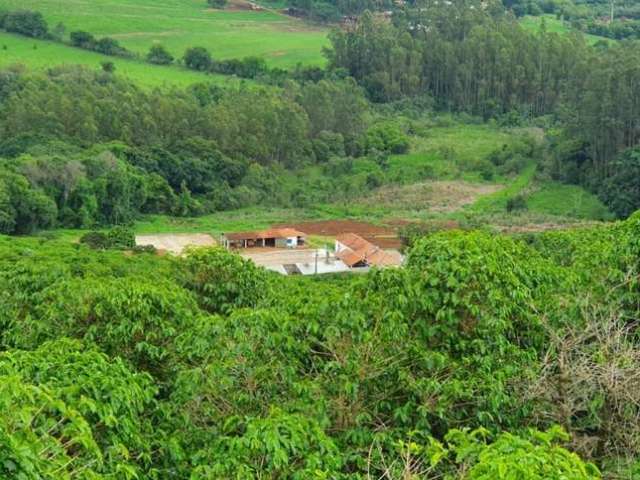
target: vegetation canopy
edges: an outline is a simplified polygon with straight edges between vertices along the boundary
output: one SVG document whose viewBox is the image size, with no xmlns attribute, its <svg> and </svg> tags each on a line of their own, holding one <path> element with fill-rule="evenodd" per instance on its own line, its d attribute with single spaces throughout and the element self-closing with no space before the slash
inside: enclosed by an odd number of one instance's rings
<svg viewBox="0 0 640 480">
<path fill-rule="evenodd" d="M 4 0 L 0 14 L 0 478 L 24 480 L 221 480 L 632 480 L 640 478 L 640 184 L 640 51 L 637 2 L 618 0 L 488 0 L 423 1 L 315 0 L 259 1 L 96 0 L 66 8 L 51 0 Z M 279 248 L 283 241 L 248 231 L 295 229 L 295 248 Z M 344 233 L 367 248 L 354 248 L 355 264 L 340 249 Z M 375 258 L 396 259 L 392 268 L 377 268 Z M 221 247 L 241 237 L 239 252 Z"/>
</svg>

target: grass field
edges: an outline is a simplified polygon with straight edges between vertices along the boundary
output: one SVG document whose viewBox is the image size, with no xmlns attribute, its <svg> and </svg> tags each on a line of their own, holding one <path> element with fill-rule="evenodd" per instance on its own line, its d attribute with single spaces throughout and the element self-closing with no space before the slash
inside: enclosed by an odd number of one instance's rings
<svg viewBox="0 0 640 480">
<path fill-rule="evenodd" d="M 412 139 L 411 153 L 391 156 L 389 162 L 389 176 L 405 183 L 413 181 L 419 181 L 427 178 L 444 179 L 454 179 L 461 178 L 471 181 L 479 181 L 479 174 L 472 171 L 475 164 L 484 159 L 492 152 L 511 142 L 513 138 L 513 134 L 497 128 L 486 125 L 466 124 L 455 124 L 430 128 L 423 134 Z"/>
<path fill-rule="evenodd" d="M 319 65 L 323 63 L 322 47 L 328 43 L 325 30 L 308 26 L 300 20 L 269 11 L 240 10 L 230 7 L 224 10 L 209 9 L 205 0 L 2 0 L 2 7 L 9 9 L 29 9 L 41 11 L 52 29 L 59 21 L 65 25 L 67 33 L 76 30 L 85 30 L 97 36 L 110 36 L 116 38 L 126 49 L 145 54 L 153 43 L 160 43 L 169 49 L 176 58 L 182 56 L 187 47 L 200 46 L 208 48 L 217 59 L 234 58 L 256 55 L 264 57 L 271 66 L 290 67 L 298 63 Z M 57 59 L 52 55 L 46 59 L 51 63 Z"/>
<path fill-rule="evenodd" d="M 526 29 L 536 32 L 540 30 L 543 19 L 544 19 L 547 31 L 556 33 L 565 34 L 574 31 L 571 26 L 552 15 L 548 14 L 549 15 L 535 16 L 525 16 L 520 20 L 520 24 Z M 599 41 L 615 41 L 607 38 L 589 34 L 583 34 L 588 44 L 594 44 Z"/>
<path fill-rule="evenodd" d="M 515 216 L 524 213 L 531 214 L 539 218 L 552 217 L 568 219 L 596 221 L 612 220 L 614 216 L 608 209 L 596 196 L 577 185 L 569 185 L 552 182 L 547 182 L 539 184 L 535 177 L 536 173 L 536 164 L 530 164 L 518 177 L 514 179 L 503 189 L 492 194 L 482 197 L 470 207 L 469 212 L 476 215 L 501 215 L 505 213 L 508 200 L 518 195 L 522 195 L 526 203 L 526 210 L 522 212 L 515 212 Z"/>
<path fill-rule="evenodd" d="M 237 83 L 237 79 L 222 75 L 208 75 L 177 66 L 168 67 L 152 65 L 141 61 L 111 57 L 53 42 L 30 39 L 25 37 L 0 32 L 0 67 L 4 67 L 18 64 L 37 70 L 49 68 L 58 65 L 85 65 L 91 68 L 99 69 L 102 61 L 112 61 L 115 65 L 117 74 L 131 79 L 141 85 L 151 87 L 166 85 L 185 86 L 196 82 Z"/>
<path fill-rule="evenodd" d="M 531 211 L 553 215 L 572 217 L 580 219 L 599 220 L 613 220 L 613 215 L 601 201 L 594 195 L 580 187 L 575 185 L 568 185 L 556 183 L 547 183 L 537 191 L 530 195 L 527 201 L 527 206 Z"/>
</svg>

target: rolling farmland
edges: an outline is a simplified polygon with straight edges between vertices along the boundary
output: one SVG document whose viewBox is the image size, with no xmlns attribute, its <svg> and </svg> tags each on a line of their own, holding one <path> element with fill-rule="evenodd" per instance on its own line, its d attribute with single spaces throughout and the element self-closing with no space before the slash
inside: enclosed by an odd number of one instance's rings
<svg viewBox="0 0 640 480">
<path fill-rule="evenodd" d="M 255 55 L 264 57 L 270 66 L 286 68 L 298 64 L 323 65 L 322 47 L 328 44 L 325 29 L 310 26 L 299 20 L 271 11 L 250 11 L 242 4 L 232 3 L 224 10 L 208 9 L 205 0 L 63 0 L 4 0 L 3 7 L 9 9 L 29 9 L 41 12 L 51 27 L 61 22 L 65 27 L 67 36 L 71 31 L 84 30 L 98 37 L 107 36 L 113 37 L 128 49 L 144 55 L 152 44 L 162 44 L 178 59 L 188 47 L 201 46 L 207 48 L 215 59 L 238 58 Z"/>
</svg>

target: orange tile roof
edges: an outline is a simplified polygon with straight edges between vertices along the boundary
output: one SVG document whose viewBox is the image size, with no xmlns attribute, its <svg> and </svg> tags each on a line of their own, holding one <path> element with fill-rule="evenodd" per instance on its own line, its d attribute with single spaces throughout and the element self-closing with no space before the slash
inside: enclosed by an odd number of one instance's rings
<svg viewBox="0 0 640 480">
<path fill-rule="evenodd" d="M 354 251 L 369 247 L 375 247 L 375 246 L 363 238 L 356 234 L 352 233 L 345 233 L 347 234 L 342 234 L 336 237 L 337 241 Z"/>
<path fill-rule="evenodd" d="M 388 252 L 357 235 L 352 233 L 348 233 L 339 236 L 335 239 L 347 248 L 335 255 L 347 265 L 351 267 L 361 262 L 371 266 L 397 266 L 401 264 L 402 260 L 401 255 L 397 252 Z"/>
</svg>

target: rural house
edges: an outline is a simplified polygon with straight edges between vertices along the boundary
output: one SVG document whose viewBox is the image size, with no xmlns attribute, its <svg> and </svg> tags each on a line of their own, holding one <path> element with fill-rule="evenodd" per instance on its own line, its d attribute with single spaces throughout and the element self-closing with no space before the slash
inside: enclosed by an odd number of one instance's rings
<svg viewBox="0 0 640 480">
<path fill-rule="evenodd" d="M 291 228 L 278 228 L 268 230 L 252 232 L 242 232 L 223 234 L 221 237 L 221 244 L 228 249 L 233 249 L 257 247 L 292 248 L 296 248 L 305 245 L 306 234 Z"/>
<path fill-rule="evenodd" d="M 352 233 L 347 233 L 337 237 L 335 243 L 335 252 L 337 257 L 350 268 L 369 267 L 373 267 L 400 266 L 402 262 L 402 257 L 398 251 L 386 251 L 357 235 Z"/>
</svg>

